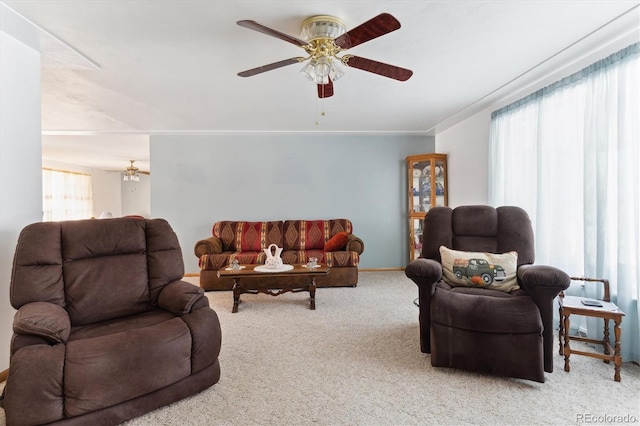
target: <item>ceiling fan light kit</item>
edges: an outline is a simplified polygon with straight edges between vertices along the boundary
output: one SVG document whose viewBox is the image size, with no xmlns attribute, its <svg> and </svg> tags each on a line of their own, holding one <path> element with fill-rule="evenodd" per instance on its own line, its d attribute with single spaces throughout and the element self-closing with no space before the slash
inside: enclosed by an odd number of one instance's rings
<svg viewBox="0 0 640 426">
<path fill-rule="evenodd" d="M 308 42 L 317 39 L 334 39 L 343 34 L 346 33 L 346 26 L 342 21 L 334 17 L 326 15 L 317 15 L 309 18 L 302 22 L 301 27 L 301 34 L 304 40 Z"/>
<path fill-rule="evenodd" d="M 358 69 L 401 81 L 407 81 L 413 74 L 411 70 L 352 55 L 337 56 L 340 52 L 401 28 L 398 20 L 388 13 L 383 13 L 347 32 L 346 27 L 341 20 L 332 16 L 324 15 L 313 16 L 303 21 L 301 27 L 301 39 L 291 36 L 250 20 L 244 20 L 236 22 L 240 26 L 254 30 L 296 45 L 304 49 L 308 56 L 291 58 L 238 73 L 240 77 L 248 77 L 296 63 L 309 61 L 301 70 L 304 76 L 318 86 L 318 98 L 325 98 L 333 95 L 333 82 L 344 76 L 345 72 L 340 63 L 349 67 Z"/>
<path fill-rule="evenodd" d="M 320 15 L 306 19 L 301 26 L 301 35 L 309 44 L 304 47 L 309 56 L 309 61 L 301 70 L 307 79 L 319 85 L 327 85 L 330 81 L 334 82 L 344 76 L 345 72 L 337 63 L 341 61 L 336 55 L 341 49 L 334 44 L 334 39 L 346 33 L 346 27 L 343 22 L 334 17 L 325 15 Z"/>
<path fill-rule="evenodd" d="M 136 160 L 130 160 L 131 163 L 130 166 L 125 169 L 123 173 L 123 181 L 140 181 L 139 172 L 139 168 L 138 168 L 134 166 L 134 161 Z"/>
</svg>

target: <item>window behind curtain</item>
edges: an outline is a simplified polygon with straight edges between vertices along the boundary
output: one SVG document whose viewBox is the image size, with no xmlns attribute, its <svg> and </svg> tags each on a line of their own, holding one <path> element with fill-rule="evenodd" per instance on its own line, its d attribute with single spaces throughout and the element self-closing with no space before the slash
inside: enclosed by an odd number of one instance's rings
<svg viewBox="0 0 640 426">
<path fill-rule="evenodd" d="M 571 275 L 610 279 L 612 300 L 626 313 L 622 325 L 622 355 L 624 361 L 640 360 L 640 202 L 640 43 L 636 43 L 572 75 L 497 111 L 492 114 L 490 144 L 489 201 L 494 205 L 518 205 L 527 210 L 534 224 L 536 243 L 536 262 L 559 267 Z M 592 297 L 601 296 L 589 288 L 574 284 L 567 292 Z M 601 337 L 603 325 L 588 321 L 584 328 L 591 337 Z"/>
<path fill-rule="evenodd" d="M 42 168 L 43 184 L 43 221 L 59 221 L 66 220 L 87 219 L 93 217 L 93 203 L 92 194 L 91 175 L 83 173 Z"/>
</svg>

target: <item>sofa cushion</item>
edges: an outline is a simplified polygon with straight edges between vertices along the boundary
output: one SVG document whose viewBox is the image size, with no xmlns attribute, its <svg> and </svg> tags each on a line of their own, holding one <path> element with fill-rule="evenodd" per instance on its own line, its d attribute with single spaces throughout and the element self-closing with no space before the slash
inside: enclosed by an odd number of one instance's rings
<svg viewBox="0 0 640 426">
<path fill-rule="evenodd" d="M 201 256 L 199 260 L 199 266 L 201 270 L 214 270 L 216 271 L 230 264 L 230 260 L 229 259 L 233 252 L 226 252 L 219 254 L 206 254 Z"/>
<path fill-rule="evenodd" d="M 324 247 L 324 251 L 328 252 L 332 252 L 337 251 L 343 248 L 346 244 L 350 235 L 346 231 L 342 231 L 335 234 L 326 242 Z"/>
<path fill-rule="evenodd" d="M 133 219 L 111 219 L 96 221 L 69 221 L 61 222 L 61 251 L 63 255 L 63 274 L 66 299 L 66 308 L 74 326 L 135 314 L 148 310 L 150 305 L 148 260 L 147 255 L 147 236 L 145 230 L 145 221 Z"/>
<path fill-rule="evenodd" d="M 79 340 L 70 341 L 67 346 L 64 374 L 65 394 L 65 415 L 70 416 L 77 416 L 115 405 L 175 383 L 191 374 L 191 349 L 192 343 L 189 328 L 181 318 L 174 318 L 151 326 Z M 112 350 L 119 347 L 126 348 L 128 350 Z"/>
<path fill-rule="evenodd" d="M 241 264 L 264 264 L 266 259 L 266 254 L 262 251 L 244 251 L 242 252 L 237 252 L 230 255 L 229 258 L 228 263 L 230 263 L 234 260 L 237 260 Z"/>
<path fill-rule="evenodd" d="M 110 334 L 120 333 L 136 329 L 140 329 L 164 322 L 174 318 L 176 316 L 162 309 L 155 309 L 134 316 L 119 318 L 107 321 L 80 326 L 72 328 L 68 341 L 80 340 L 93 338 L 103 336 Z"/>
<path fill-rule="evenodd" d="M 354 267 L 359 265 L 359 256 L 357 252 L 351 251 L 347 251 L 325 252 L 321 250 L 289 250 L 282 253 L 282 258 L 284 262 L 289 264 L 298 263 L 307 263 L 311 257 L 315 257 L 319 263 L 325 264 L 330 267 Z"/>
<path fill-rule="evenodd" d="M 332 219 L 328 220 L 288 220 L 283 223 L 284 242 L 284 250 L 305 250 L 314 249 L 323 250 L 326 242 L 334 235 L 340 232 L 352 233 L 352 223 L 347 219 Z"/>
<path fill-rule="evenodd" d="M 339 267 L 358 266 L 359 262 L 359 253 L 352 251 L 337 251 L 335 252 L 329 252 L 325 253 L 325 261 L 328 266 L 333 267 Z"/>
<path fill-rule="evenodd" d="M 282 221 L 260 222 L 232 221 L 221 221 L 215 223 L 213 227 L 213 235 L 221 239 L 223 246 L 223 251 L 260 251 L 273 243 L 282 248 L 283 242 Z"/>
<path fill-rule="evenodd" d="M 61 237 L 60 222 L 42 222 L 29 225 L 21 232 L 14 256 L 14 265 L 12 281 L 26 282 L 31 285 L 19 286 L 12 286 L 10 297 L 12 306 L 17 309 L 24 304 L 37 301 L 48 302 L 64 307 L 65 303 L 64 285 L 62 269 Z"/>
<path fill-rule="evenodd" d="M 325 240 L 325 221 L 321 220 L 286 220 L 283 225 L 284 239 L 284 250 L 296 250 L 323 249 Z"/>
<path fill-rule="evenodd" d="M 231 264 L 236 259 L 240 264 L 264 264 L 266 257 L 265 253 L 263 251 L 257 252 L 253 251 L 241 252 L 232 252 L 228 251 L 220 254 L 214 254 L 204 255 L 200 257 L 199 265 L 201 270 L 218 270 Z"/>
<path fill-rule="evenodd" d="M 542 334 L 543 328 L 539 309 L 533 300 L 524 293 L 516 292 L 509 294 L 501 291 L 468 287 L 448 287 L 446 283 L 438 283 L 431 305 L 431 319 L 432 323 L 454 328 L 492 333 L 516 334 L 521 333 L 537 333 Z M 500 311 L 500 315 L 495 314 Z"/>
<path fill-rule="evenodd" d="M 516 276 L 517 264 L 517 255 L 516 251 L 500 254 L 481 252 L 470 252 L 453 250 L 441 245 L 440 252 L 444 281 L 453 286 L 481 287 L 508 292 L 519 289 Z"/>
</svg>

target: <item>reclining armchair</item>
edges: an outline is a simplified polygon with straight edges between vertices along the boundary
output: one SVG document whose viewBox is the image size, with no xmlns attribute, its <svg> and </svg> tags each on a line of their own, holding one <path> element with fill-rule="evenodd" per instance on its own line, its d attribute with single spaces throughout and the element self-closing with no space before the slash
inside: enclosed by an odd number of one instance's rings
<svg viewBox="0 0 640 426">
<path fill-rule="evenodd" d="M 181 280 L 184 272 L 183 260 L 177 237 L 167 222 L 161 219 L 120 218 L 116 219 L 37 223 L 27 226 L 21 233 L 17 244 L 10 287 L 10 302 L 17 311 L 14 318 L 9 371 L 3 397 L 7 425 L 64 424 L 87 425 L 110 425 L 119 423 L 201 391 L 216 383 L 220 376 L 218 356 L 221 345 L 221 331 L 218 318 L 200 288 Z"/>
<path fill-rule="evenodd" d="M 570 280 L 567 274 L 551 266 L 534 265 L 534 239 L 530 219 L 524 210 L 518 207 L 462 206 L 457 208 L 439 207 L 430 209 L 425 217 L 423 229 L 423 243 L 421 257 L 409 263 L 405 269 L 406 276 L 417 284 L 419 293 L 420 346 L 423 353 L 431 353 L 431 365 L 438 367 L 447 367 L 544 382 L 544 372 L 553 372 L 553 301 L 560 291 L 569 287 Z M 483 254 L 505 256 L 501 261 L 505 267 L 482 260 Z M 512 285 L 504 287 L 509 277 L 508 263 L 512 263 Z M 465 280 L 466 285 L 460 285 L 459 278 Z"/>
</svg>

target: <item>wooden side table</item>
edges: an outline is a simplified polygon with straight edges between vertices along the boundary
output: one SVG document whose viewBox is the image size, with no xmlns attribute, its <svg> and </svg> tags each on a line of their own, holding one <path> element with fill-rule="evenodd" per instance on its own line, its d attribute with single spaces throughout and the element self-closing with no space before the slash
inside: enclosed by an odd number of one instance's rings
<svg viewBox="0 0 640 426">
<path fill-rule="evenodd" d="M 602 283 L 604 287 L 604 297 L 599 301 L 602 306 L 585 306 L 584 301 L 594 299 L 572 296 L 565 296 L 563 291 L 558 297 L 560 318 L 559 327 L 559 354 L 564 356 L 564 368 L 565 372 L 570 372 L 569 358 L 572 353 L 601 359 L 606 363 L 614 360 L 614 381 L 621 381 L 620 372 L 622 361 L 620 354 L 620 325 L 625 314 L 614 304 L 610 302 L 609 280 L 577 277 L 571 277 L 571 280 Z M 604 320 L 603 340 L 592 339 L 578 336 L 570 335 L 570 318 L 571 314 L 600 318 Z M 604 354 L 580 351 L 571 349 L 569 344 L 572 340 L 603 345 Z M 609 320 L 614 321 L 614 346 L 611 347 L 609 331 Z"/>
</svg>

